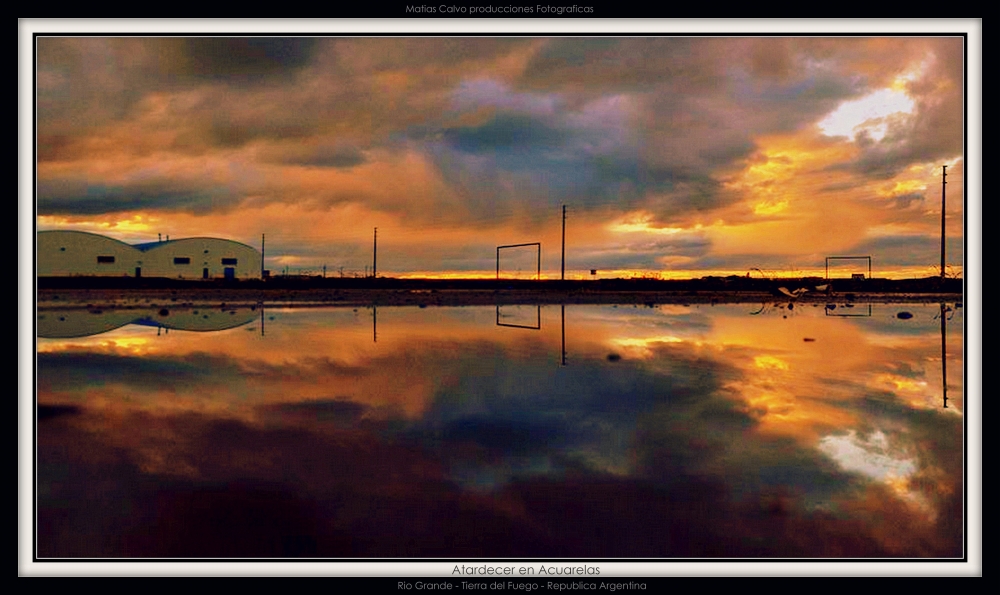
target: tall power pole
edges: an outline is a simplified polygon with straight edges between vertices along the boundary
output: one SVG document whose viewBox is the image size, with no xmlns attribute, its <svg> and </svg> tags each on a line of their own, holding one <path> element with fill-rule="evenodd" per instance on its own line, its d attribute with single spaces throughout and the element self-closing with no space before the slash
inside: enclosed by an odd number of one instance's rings
<svg viewBox="0 0 1000 595">
<path fill-rule="evenodd" d="M 265 251 L 264 253 L 265 245 L 265 234 L 262 233 L 261 262 L 261 279 L 265 278 L 264 277 L 264 269 L 265 271 L 264 259 Z"/>
<path fill-rule="evenodd" d="M 566 205 L 562 205 L 562 247 L 561 270 L 561 280 L 565 280 L 565 242 L 566 220 Z"/>
<path fill-rule="evenodd" d="M 941 224 L 941 250 L 940 275 L 942 282 L 945 278 L 946 256 L 946 249 L 945 245 L 946 241 L 945 218 L 946 192 L 946 171 L 947 165 L 944 165 L 942 171 L 942 201 Z"/>
<path fill-rule="evenodd" d="M 373 251 L 373 256 L 372 275 L 373 279 L 377 277 L 377 227 L 374 228 Z"/>
</svg>

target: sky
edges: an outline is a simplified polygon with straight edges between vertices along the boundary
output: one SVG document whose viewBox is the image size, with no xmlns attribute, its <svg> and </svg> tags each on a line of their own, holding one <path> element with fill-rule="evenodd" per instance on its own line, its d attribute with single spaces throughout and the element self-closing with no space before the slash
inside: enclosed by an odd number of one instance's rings
<svg viewBox="0 0 1000 595">
<path fill-rule="evenodd" d="M 921 277 L 939 274 L 942 166 L 948 166 L 946 215 L 948 274 L 964 273 L 964 65 L 962 37 L 573 37 L 159 37 L 37 37 L 36 42 L 36 228 L 99 232 L 131 243 L 196 236 L 222 236 L 258 247 L 266 234 L 266 267 L 275 272 L 339 275 L 365 275 L 371 266 L 374 231 L 377 227 L 379 276 L 494 276 L 497 245 L 541 242 L 543 277 L 559 278 L 562 205 L 566 206 L 566 278 L 651 276 L 670 279 L 714 275 L 822 276 L 827 255 L 870 255 L 875 277 Z M 504 276 L 533 276 L 536 255 L 530 248 L 504 251 Z M 867 263 L 849 260 L 837 272 L 867 272 Z"/>
</svg>

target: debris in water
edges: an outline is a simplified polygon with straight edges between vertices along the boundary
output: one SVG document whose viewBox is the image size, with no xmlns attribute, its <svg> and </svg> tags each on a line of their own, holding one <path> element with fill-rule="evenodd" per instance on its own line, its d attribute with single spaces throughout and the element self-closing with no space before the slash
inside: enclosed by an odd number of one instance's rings
<svg viewBox="0 0 1000 595">
<path fill-rule="evenodd" d="M 815 339 L 816 338 L 807 337 L 803 338 L 804 343 L 805 342 L 814 342 L 817 340 Z"/>
<path fill-rule="evenodd" d="M 911 319 L 913 317 L 912 313 L 905 311 L 899 311 L 896 316 L 898 319 L 905 320 Z"/>
<path fill-rule="evenodd" d="M 616 362 L 621 360 L 621 355 L 620 355 L 616 353 L 611 353 L 607 355 L 607 360 L 610 362 Z"/>
</svg>

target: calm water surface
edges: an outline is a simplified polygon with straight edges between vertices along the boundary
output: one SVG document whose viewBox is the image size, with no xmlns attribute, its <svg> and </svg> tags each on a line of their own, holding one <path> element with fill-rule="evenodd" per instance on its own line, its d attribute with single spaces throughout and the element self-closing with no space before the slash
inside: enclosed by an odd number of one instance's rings
<svg viewBox="0 0 1000 595">
<path fill-rule="evenodd" d="M 37 531 L 39 556 L 608 557 L 949 557 L 962 555 L 963 447 L 963 309 L 949 305 L 743 305 L 716 306 L 589 306 L 221 310 L 43 311 L 38 318 Z"/>
</svg>

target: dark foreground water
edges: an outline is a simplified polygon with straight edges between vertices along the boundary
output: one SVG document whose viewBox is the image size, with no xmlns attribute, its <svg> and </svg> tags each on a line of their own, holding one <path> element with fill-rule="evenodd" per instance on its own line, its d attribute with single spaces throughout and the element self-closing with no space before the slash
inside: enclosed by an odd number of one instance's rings
<svg viewBox="0 0 1000 595">
<path fill-rule="evenodd" d="M 39 557 L 655 557 L 959 557 L 963 555 L 963 310 L 955 305 L 755 305 L 720 306 L 584 306 L 259 310 L 43 311 L 38 317 L 37 402 L 37 547 Z"/>
</svg>

